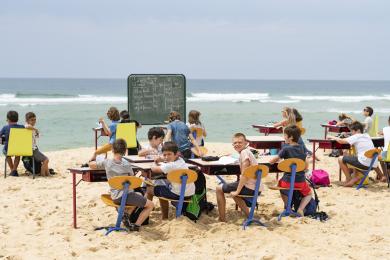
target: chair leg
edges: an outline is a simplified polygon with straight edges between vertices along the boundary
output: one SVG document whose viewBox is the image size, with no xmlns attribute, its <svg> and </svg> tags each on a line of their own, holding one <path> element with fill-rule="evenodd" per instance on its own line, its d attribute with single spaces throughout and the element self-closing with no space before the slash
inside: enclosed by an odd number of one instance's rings
<svg viewBox="0 0 390 260">
<path fill-rule="evenodd" d="M 5 167 L 4 174 L 4 178 L 6 178 L 6 176 L 7 172 L 6 174 L 7 166 L 7 155 L 5 158 Z"/>
<path fill-rule="evenodd" d="M 389 189 L 390 187 L 390 177 L 389 175 L 387 162 L 384 162 L 383 164 L 384 168 L 383 166 L 384 174 L 385 174 L 388 186 Z"/>
<path fill-rule="evenodd" d="M 341 182 L 342 175 L 342 171 L 340 166 L 339 168 L 339 181 Z"/>
<path fill-rule="evenodd" d="M 294 190 L 296 171 L 296 165 L 293 164 L 291 167 L 290 187 L 289 190 L 288 197 L 288 201 L 286 207 L 282 213 L 278 216 L 278 220 L 279 222 L 282 218 L 283 217 L 290 216 L 292 215 L 298 217 L 302 217 L 298 213 L 293 211 L 292 208 L 292 199 Z"/>
<path fill-rule="evenodd" d="M 180 177 L 182 182 L 180 195 L 178 205 L 176 209 L 176 218 L 180 217 L 182 213 L 182 210 L 184 202 L 184 196 L 186 185 L 186 184 L 188 177 L 187 175 L 183 175 Z"/>
<path fill-rule="evenodd" d="M 32 157 L 33 171 L 33 179 L 35 179 L 35 160 L 33 156 Z"/>
</svg>

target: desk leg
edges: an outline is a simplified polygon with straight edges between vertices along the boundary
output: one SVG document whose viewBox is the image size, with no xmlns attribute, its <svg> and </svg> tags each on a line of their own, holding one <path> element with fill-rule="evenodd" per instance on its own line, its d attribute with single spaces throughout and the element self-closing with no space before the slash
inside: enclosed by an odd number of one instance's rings
<svg viewBox="0 0 390 260">
<path fill-rule="evenodd" d="M 72 179 L 73 191 L 73 228 L 75 228 L 76 230 L 77 226 L 76 205 L 76 173 L 73 172 L 72 175 L 72 177 L 73 181 Z"/>
<path fill-rule="evenodd" d="M 313 158 L 312 157 L 313 161 L 313 167 L 312 169 L 314 172 L 315 168 L 315 163 L 316 159 L 315 152 L 316 152 L 315 147 L 315 142 L 313 142 L 313 150 L 312 154 Z"/>
<path fill-rule="evenodd" d="M 97 135 L 97 131 L 95 131 L 95 152 L 97 149 L 97 138 L 98 140 Z"/>
<path fill-rule="evenodd" d="M 329 128 L 325 127 L 325 132 L 324 137 L 325 141 L 327 139 L 328 129 Z M 324 151 L 325 153 L 325 149 L 324 147 Z"/>
</svg>

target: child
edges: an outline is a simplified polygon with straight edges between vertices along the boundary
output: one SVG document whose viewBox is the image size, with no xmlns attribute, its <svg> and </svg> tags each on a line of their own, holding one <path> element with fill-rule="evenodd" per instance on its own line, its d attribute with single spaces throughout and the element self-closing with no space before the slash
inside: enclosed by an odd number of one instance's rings
<svg viewBox="0 0 390 260">
<path fill-rule="evenodd" d="M 162 148 L 163 158 L 157 158 L 156 163 L 162 162 L 164 159 L 164 163 L 152 167 L 151 170 L 153 174 L 168 174 L 170 171 L 178 169 L 188 169 L 188 167 L 183 159 L 179 157 L 178 150 L 178 146 L 173 142 L 165 142 Z M 148 186 L 147 191 L 148 195 L 162 197 L 170 199 L 179 200 L 181 185 L 176 183 L 171 183 L 167 180 L 163 180 L 156 180 L 155 183 L 156 187 Z M 162 213 L 162 219 L 168 219 L 169 207 L 168 201 L 164 200 L 160 200 L 161 209 Z M 195 194 L 195 183 L 191 183 L 186 185 L 185 194 L 185 199 L 188 200 L 191 196 Z"/>
<path fill-rule="evenodd" d="M 373 110 L 371 107 L 367 106 L 368 107 L 365 107 L 363 111 L 363 115 L 365 116 L 364 123 L 364 132 L 361 133 L 370 133 L 371 127 L 372 129 L 373 120 L 371 116 L 372 116 L 374 111 Z"/>
<path fill-rule="evenodd" d="M 353 121 L 352 117 L 351 117 L 344 113 L 341 113 L 338 118 L 339 118 L 339 120 L 336 124 L 336 126 L 338 126 L 349 127 L 350 123 L 351 125 L 354 120 Z"/>
<path fill-rule="evenodd" d="M 4 136 L 4 142 L 3 155 L 7 155 L 8 147 L 8 143 L 10 131 L 11 128 L 24 128 L 24 126 L 19 124 L 17 124 L 18 120 L 18 113 L 15 111 L 8 111 L 7 115 L 7 119 L 8 125 L 4 126 L 0 131 L 0 136 Z M 20 160 L 20 156 L 15 156 L 15 157 L 13 161 L 11 157 L 7 156 L 6 158 L 8 164 L 11 171 L 10 176 L 18 177 L 19 176 L 17 170 Z"/>
<path fill-rule="evenodd" d="M 35 128 L 36 120 L 36 116 L 33 112 L 29 112 L 25 114 L 26 121 L 25 128 L 30 129 L 33 131 L 33 159 L 38 162 L 42 164 L 41 169 L 41 176 L 49 176 L 49 160 L 38 148 L 37 144 L 37 140 L 39 137 L 39 132 L 37 128 Z"/>
<path fill-rule="evenodd" d="M 346 177 L 346 181 L 342 186 L 348 187 L 352 187 L 355 183 L 359 181 L 359 176 L 355 174 L 355 176 L 351 176 L 350 171 L 347 165 L 348 164 L 364 170 L 367 170 L 371 162 L 371 159 L 366 157 L 364 153 L 369 150 L 374 149 L 374 145 L 370 137 L 367 133 L 363 133 L 364 131 L 364 127 L 362 123 L 355 121 L 350 126 L 351 133 L 352 135 L 346 138 L 344 138 L 329 136 L 329 139 L 335 140 L 339 143 L 344 144 L 349 144 L 355 147 L 358 156 L 352 155 L 345 155 L 338 158 L 339 165 Z M 378 167 L 376 171 L 378 175 L 377 178 L 382 180 L 383 176 Z M 373 166 L 376 169 L 378 162 L 377 159 Z"/>
<path fill-rule="evenodd" d="M 282 159 L 297 158 L 306 161 L 306 154 L 302 145 L 298 144 L 301 132 L 297 126 L 293 125 L 285 128 L 284 131 L 284 137 L 286 145 L 279 151 L 278 155 L 271 159 L 270 162 L 272 165 Z M 311 199 L 311 190 L 305 179 L 305 171 L 296 172 L 294 188 L 300 188 L 301 190 L 299 191 L 303 197 L 299 206 L 297 213 L 304 217 L 304 210 L 307 205 Z M 278 186 L 284 188 L 290 188 L 290 183 L 291 173 L 284 173 L 283 177 L 279 181 Z M 284 207 L 287 207 L 288 194 L 289 190 L 280 190 L 281 196 L 284 203 Z"/>
<path fill-rule="evenodd" d="M 188 121 L 187 126 L 190 128 L 191 132 L 195 130 L 196 129 L 202 129 L 203 133 L 203 135 L 201 136 L 196 136 L 195 140 L 199 146 L 204 146 L 204 137 L 208 136 L 207 135 L 204 125 L 200 122 L 199 118 L 201 114 L 200 113 L 200 112 L 195 110 L 191 110 L 188 115 Z"/>
<path fill-rule="evenodd" d="M 181 116 L 178 112 L 172 111 L 169 115 L 169 123 L 167 127 L 167 133 L 165 137 L 164 141 L 171 141 L 175 142 L 178 147 L 181 154 L 184 159 L 188 159 L 192 157 L 191 146 L 191 142 L 199 152 L 200 156 L 202 156 L 201 152 L 198 145 L 190 132 L 189 128 L 184 122 L 180 121 Z"/>
<path fill-rule="evenodd" d="M 161 127 L 151 127 L 148 132 L 148 136 L 149 144 L 142 147 L 142 149 L 138 152 L 138 156 L 143 156 L 147 157 L 149 156 L 154 157 L 158 157 L 162 155 L 162 143 L 165 136 L 165 134 Z"/>
<path fill-rule="evenodd" d="M 129 162 L 122 158 L 126 154 L 127 144 L 123 139 L 119 139 L 114 141 L 113 146 L 112 144 L 113 159 L 107 159 L 98 163 L 94 162 L 90 162 L 89 165 L 92 169 L 100 168 L 100 169 L 104 168 L 106 172 L 107 179 L 117 176 L 134 176 L 132 168 Z M 139 207 L 143 209 L 139 216 L 137 220 L 134 224 L 130 222 L 130 216 L 131 212 L 126 212 L 124 216 L 122 221 L 129 231 L 139 231 L 141 224 L 147 219 L 151 212 L 154 206 L 152 201 L 148 200 L 141 194 L 133 190 L 129 189 L 127 197 L 126 205 L 130 205 Z M 119 190 L 110 188 L 111 197 L 115 204 L 120 205 L 123 193 L 123 190 Z"/>
<path fill-rule="evenodd" d="M 91 161 L 92 161 L 96 160 L 96 156 L 102 154 L 106 153 L 112 150 L 112 145 L 114 142 L 116 138 L 116 131 L 117 125 L 119 122 L 120 118 L 118 109 L 115 107 L 110 107 L 108 111 L 107 112 L 107 116 L 111 121 L 111 123 L 108 127 L 103 118 L 99 118 L 99 123 L 103 125 L 102 126 L 104 132 L 110 139 L 109 138 L 109 143 L 103 146 L 96 150 L 90 160 Z"/>
<path fill-rule="evenodd" d="M 248 148 L 248 143 L 244 134 L 240 133 L 236 133 L 233 137 L 233 144 L 234 148 L 240 155 L 239 159 L 240 169 L 241 173 L 239 182 L 226 183 L 216 188 L 216 193 L 219 215 L 219 221 L 226 222 L 225 211 L 226 205 L 226 201 L 224 193 L 230 193 L 236 203 L 242 210 L 246 216 L 249 216 L 249 210 L 244 200 L 236 195 L 254 195 L 256 180 L 249 179 L 243 175 L 246 168 L 253 165 L 259 165 L 256 159 L 252 153 Z M 262 183 L 259 192 L 259 196 L 263 188 Z"/>
<path fill-rule="evenodd" d="M 130 116 L 127 110 L 123 110 L 120 112 L 120 116 L 121 120 L 120 123 L 130 123 L 134 122 L 136 126 L 136 130 L 142 127 L 140 123 L 138 121 L 130 119 Z M 140 145 L 137 139 L 137 147 L 133 148 L 128 148 L 128 155 L 137 155 L 140 148 Z"/>
<path fill-rule="evenodd" d="M 296 117 L 292 108 L 286 107 L 284 107 L 282 111 L 282 117 L 283 117 L 282 121 L 279 122 L 274 124 L 273 126 L 276 127 L 285 127 L 289 125 L 296 125 Z"/>
</svg>

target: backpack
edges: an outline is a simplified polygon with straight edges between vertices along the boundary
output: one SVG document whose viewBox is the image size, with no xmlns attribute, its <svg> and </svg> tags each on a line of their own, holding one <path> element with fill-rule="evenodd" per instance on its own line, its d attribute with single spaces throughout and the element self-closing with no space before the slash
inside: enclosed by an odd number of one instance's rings
<svg viewBox="0 0 390 260">
<path fill-rule="evenodd" d="M 314 185 L 325 186 L 329 186 L 330 184 L 330 180 L 328 172 L 324 171 L 326 170 L 316 169 L 318 170 L 313 170 L 311 175 L 310 180 Z"/>
<path fill-rule="evenodd" d="M 25 169 L 31 173 L 33 173 L 33 157 L 24 157 L 26 156 L 22 157 L 22 161 L 25 168 Z M 41 166 L 42 164 L 36 160 L 35 161 L 35 174 L 39 174 L 41 171 Z"/>
<path fill-rule="evenodd" d="M 326 213 L 322 211 L 320 213 L 319 208 L 319 203 L 320 201 L 317 194 L 316 190 L 312 181 L 308 179 L 306 179 L 310 185 L 312 189 L 314 194 L 314 198 L 312 198 L 304 210 L 304 216 L 307 216 L 316 219 L 320 220 L 321 222 L 325 221 L 329 218 L 327 214 Z M 299 191 L 294 191 L 292 201 L 292 207 L 294 211 L 297 211 L 303 197 Z"/>
</svg>

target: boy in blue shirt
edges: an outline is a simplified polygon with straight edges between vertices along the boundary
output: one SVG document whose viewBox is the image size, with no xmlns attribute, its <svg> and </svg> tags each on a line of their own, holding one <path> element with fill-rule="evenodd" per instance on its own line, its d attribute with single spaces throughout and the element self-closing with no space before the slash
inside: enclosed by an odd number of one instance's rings
<svg viewBox="0 0 390 260">
<path fill-rule="evenodd" d="M 6 159 L 8 164 L 11 171 L 10 176 L 18 177 L 19 176 L 17 170 L 20 160 L 20 156 L 15 156 L 15 157 L 13 161 L 11 157 L 7 156 L 9 137 L 11 127 L 12 128 L 24 128 L 24 126 L 22 125 L 17 124 L 18 120 L 18 113 L 15 111 L 8 111 L 7 115 L 7 119 L 8 125 L 4 126 L 0 131 L 0 137 L 4 137 L 4 143 L 3 154 L 6 155 Z"/>
</svg>

